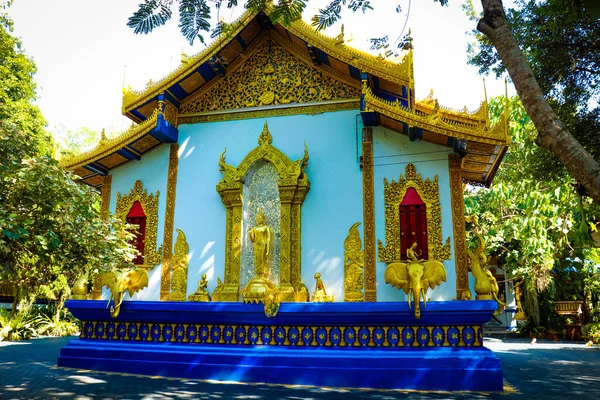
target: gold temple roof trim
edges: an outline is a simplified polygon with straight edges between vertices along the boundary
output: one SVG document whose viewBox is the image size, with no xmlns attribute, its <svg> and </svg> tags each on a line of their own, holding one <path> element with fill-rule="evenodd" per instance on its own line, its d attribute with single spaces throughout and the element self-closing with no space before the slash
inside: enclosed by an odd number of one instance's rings
<svg viewBox="0 0 600 400">
<path fill-rule="evenodd" d="M 186 58 L 186 62 L 181 64 L 174 70 L 164 77 L 148 86 L 144 89 L 139 91 L 127 88 L 123 88 L 123 100 L 122 111 L 124 115 L 131 109 L 142 104 L 142 103 L 159 94 L 175 83 L 179 78 L 196 69 L 206 62 L 238 35 L 258 13 L 253 11 L 247 11 L 231 25 L 237 27 L 228 35 L 222 35 L 211 44 L 196 54 Z"/>
<path fill-rule="evenodd" d="M 413 57 L 411 49 L 399 63 L 393 62 L 347 46 L 338 39 L 330 37 L 318 32 L 305 22 L 300 19 L 294 22 L 289 26 L 282 27 L 309 44 L 321 50 L 327 54 L 345 63 L 355 67 L 362 72 L 366 72 L 386 80 L 413 88 L 414 84 Z M 195 70 L 215 55 L 235 38 L 259 14 L 254 11 L 248 11 L 232 24 L 235 28 L 230 34 L 221 36 L 210 45 L 195 55 L 186 58 L 186 63 L 182 63 L 174 70 L 164 77 L 141 90 L 134 90 L 128 87 L 123 89 L 122 113 L 125 114 L 166 90 L 184 76 Z M 269 15 L 273 9 L 268 7 L 264 12 Z"/>
<path fill-rule="evenodd" d="M 255 118 L 260 118 L 295 115 L 303 114 L 308 115 L 347 110 L 360 110 L 360 99 L 346 99 L 307 103 L 293 103 L 282 105 L 275 105 L 207 112 L 178 114 L 178 124 L 185 124 L 209 122 L 235 120 Z"/>
<path fill-rule="evenodd" d="M 342 61 L 357 68 L 362 72 L 366 72 L 384 79 L 413 88 L 414 84 L 413 59 L 412 49 L 404 56 L 401 62 L 397 63 L 384 59 L 345 45 L 336 38 L 327 36 L 315 30 L 308 24 L 301 19 L 294 21 L 290 27 L 283 27 L 309 44 Z"/>
<path fill-rule="evenodd" d="M 87 152 L 75 156 L 62 159 L 60 164 L 67 169 L 72 170 L 77 168 L 104 158 L 119 150 L 143 136 L 156 126 L 158 119 L 158 109 L 155 110 L 151 117 L 137 125 L 133 125 L 126 131 L 114 138 L 110 139 L 101 140 L 95 148 Z"/>
<path fill-rule="evenodd" d="M 415 103 L 415 111 L 427 114 L 431 114 L 437 106 L 444 119 L 453 119 L 463 123 L 470 124 L 484 123 L 489 124 L 488 107 L 487 101 L 483 101 L 477 110 L 473 111 L 469 111 L 466 107 L 461 110 L 456 109 L 439 105 L 436 99 L 428 98 L 421 100 L 417 100 Z"/>
<path fill-rule="evenodd" d="M 394 102 L 377 97 L 367 85 L 364 83 L 362 91 L 367 109 L 363 111 L 371 111 L 380 113 L 389 117 L 406 123 L 411 126 L 421 128 L 425 130 L 445 136 L 476 142 L 504 146 L 510 143 L 510 139 L 506 115 L 502 115 L 499 122 L 492 128 L 489 124 L 473 118 L 470 123 L 465 123 L 457 120 L 446 112 L 439 109 L 439 107 L 434 107 L 430 113 L 426 114 L 422 111 L 413 111 L 402 106 L 398 101 Z"/>
</svg>

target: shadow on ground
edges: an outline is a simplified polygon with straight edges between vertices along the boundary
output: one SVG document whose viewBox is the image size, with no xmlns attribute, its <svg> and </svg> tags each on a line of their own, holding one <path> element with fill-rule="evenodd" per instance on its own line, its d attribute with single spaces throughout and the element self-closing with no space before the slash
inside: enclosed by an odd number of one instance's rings
<svg viewBox="0 0 600 400">
<path fill-rule="evenodd" d="M 72 338 L 45 338 L 25 342 L 9 343 L 0 343 L 0 398 L 5 399 L 243 399 L 372 399 L 376 400 L 407 399 L 476 399 L 480 398 L 525 399 L 541 398 L 545 400 L 570 396 L 577 399 L 596 399 L 600 390 L 600 351 L 580 344 L 540 343 L 533 345 L 523 341 L 491 339 L 485 342 L 501 359 L 507 384 L 503 393 L 456 393 L 416 392 L 319 388 L 258 384 L 243 384 L 163 378 L 58 368 L 56 364 L 59 349 Z"/>
</svg>

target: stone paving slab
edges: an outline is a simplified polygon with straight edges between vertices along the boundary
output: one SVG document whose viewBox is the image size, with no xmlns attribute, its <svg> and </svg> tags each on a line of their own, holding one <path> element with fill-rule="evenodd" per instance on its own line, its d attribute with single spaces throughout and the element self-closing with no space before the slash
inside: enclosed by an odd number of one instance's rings
<svg viewBox="0 0 600 400">
<path fill-rule="evenodd" d="M 43 338 L 14 343 L 0 342 L 0 399 L 232 399 L 287 399 L 291 400 L 304 399 L 314 400 L 321 399 L 368 399 L 381 400 L 404 399 L 566 399 L 598 399 L 600 395 L 600 350 L 582 344 L 563 342 L 556 343 L 540 341 L 533 345 L 528 341 L 516 339 L 486 339 L 485 345 L 496 352 L 502 363 L 505 379 L 505 390 L 501 393 L 453 393 L 343 389 L 257 384 L 247 384 L 176 379 L 69 369 L 56 367 L 57 352 L 72 338 Z"/>
</svg>

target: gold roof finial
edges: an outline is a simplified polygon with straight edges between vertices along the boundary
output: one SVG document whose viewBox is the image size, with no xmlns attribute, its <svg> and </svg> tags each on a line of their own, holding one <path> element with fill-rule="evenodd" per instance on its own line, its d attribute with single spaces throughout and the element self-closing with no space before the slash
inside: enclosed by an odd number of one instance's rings
<svg viewBox="0 0 600 400">
<path fill-rule="evenodd" d="M 272 142 L 272 136 L 270 132 L 269 131 L 267 121 L 265 121 L 263 129 L 259 137 L 258 142 L 259 145 L 270 145 Z"/>
<path fill-rule="evenodd" d="M 122 87 L 124 92 L 125 92 L 126 86 L 126 65 L 125 63 L 124 68 L 123 76 Z"/>
<path fill-rule="evenodd" d="M 336 45 L 343 44 L 345 40 L 344 39 L 344 24 L 342 24 L 341 27 L 341 31 L 339 35 L 335 37 L 335 43 Z"/>
<path fill-rule="evenodd" d="M 185 53 L 183 48 L 182 47 L 181 56 L 181 64 L 187 64 L 189 62 L 188 59 L 188 55 L 186 54 Z"/>
<path fill-rule="evenodd" d="M 487 105 L 488 100 L 487 95 L 486 85 L 485 78 L 482 78 L 483 82 L 484 96 L 484 100 Z"/>
</svg>

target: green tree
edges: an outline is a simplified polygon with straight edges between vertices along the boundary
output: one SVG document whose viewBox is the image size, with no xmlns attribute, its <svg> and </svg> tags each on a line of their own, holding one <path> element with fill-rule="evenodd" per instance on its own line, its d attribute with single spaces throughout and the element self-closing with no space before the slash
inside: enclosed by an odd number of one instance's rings
<svg viewBox="0 0 600 400">
<path fill-rule="evenodd" d="M 60 301 L 64 300 L 75 280 L 87 272 L 102 272 L 122 267 L 132 260 L 134 249 L 128 244 L 131 237 L 124 223 L 113 218 L 103 221 L 100 217 L 98 195 L 90 187 L 76 183 L 73 175 L 63 170 L 51 156 L 52 142 L 43 128 L 44 122 L 40 112 L 32 103 L 35 97 L 34 64 L 22 51 L 20 41 L 10 34 L 12 23 L 5 13 L 0 14 L 0 281 L 11 284 L 16 290 L 11 318 L 15 316 L 19 301 L 30 301 L 43 290 L 53 292 Z M 5 3 L 0 5 L 4 9 L 8 7 Z"/>
<path fill-rule="evenodd" d="M 477 30 L 483 34 L 497 53 L 498 57 L 510 75 L 527 113 L 531 118 L 537 130 L 536 144 L 550 151 L 567 169 L 572 176 L 587 189 L 590 195 L 596 202 L 600 202 L 600 166 L 593 156 L 572 135 L 568 127 L 552 108 L 529 65 L 526 55 L 522 52 L 506 14 L 501 0 L 481 0 L 483 15 L 478 17 Z M 178 3 L 180 19 L 179 26 L 184 36 L 192 43 L 197 37 L 202 41 L 201 31 L 209 31 L 211 12 L 209 4 L 214 4 L 217 12 L 223 7 L 231 8 L 238 5 L 238 0 L 145 0 L 129 20 L 128 25 L 134 29 L 135 33 L 148 33 L 157 27 L 164 25 L 172 16 L 172 7 Z M 273 21 L 288 24 L 300 17 L 309 0 L 248 0 L 244 6 L 253 10 L 263 10 L 270 5 L 273 10 L 270 15 Z M 319 30 L 330 26 L 340 20 L 342 8 L 364 12 L 372 8 L 369 0 L 331 0 L 311 21 Z M 227 31 L 226 24 L 218 23 L 213 30 L 213 36 Z M 433 0 L 447 6 L 448 0 Z M 548 37 L 539 37 L 540 41 L 548 40 Z M 574 1 L 583 7 L 582 0 Z M 597 138 L 597 130 L 592 130 Z"/>
<path fill-rule="evenodd" d="M 510 101 L 511 124 L 510 128 L 512 143 L 491 189 L 474 189 L 465 196 L 466 215 L 477 215 L 479 224 L 482 229 L 489 253 L 499 257 L 511 278 L 526 278 L 528 298 L 536 300 L 538 293 L 547 289 L 551 285 L 555 271 L 583 263 L 591 257 L 590 221 L 600 217 L 600 207 L 589 198 L 580 196 L 575 189 L 575 182 L 567 173 L 543 176 L 543 168 L 549 157 L 549 152 L 535 145 L 537 131 L 518 98 L 514 96 Z M 505 98 L 495 98 L 490 102 L 491 120 L 497 119 L 503 113 Z M 529 308 L 534 318 L 538 317 L 535 305 Z"/>
</svg>

